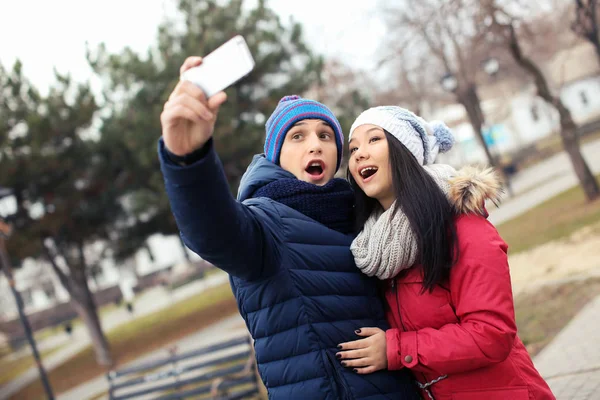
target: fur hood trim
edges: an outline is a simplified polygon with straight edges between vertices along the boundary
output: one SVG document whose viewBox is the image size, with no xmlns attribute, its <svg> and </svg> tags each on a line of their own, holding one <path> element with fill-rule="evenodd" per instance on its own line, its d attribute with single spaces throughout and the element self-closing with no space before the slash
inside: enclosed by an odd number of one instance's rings
<svg viewBox="0 0 600 400">
<path fill-rule="evenodd" d="M 486 200 L 491 200 L 497 207 L 504 192 L 501 181 L 496 172 L 492 168 L 484 169 L 480 169 L 476 167 L 468 166 L 458 171 L 456 175 L 449 180 L 450 187 L 449 192 L 449 198 L 453 205 L 457 213 L 463 214 L 474 213 L 482 215 L 487 215 L 485 208 L 485 204 Z"/>
</svg>

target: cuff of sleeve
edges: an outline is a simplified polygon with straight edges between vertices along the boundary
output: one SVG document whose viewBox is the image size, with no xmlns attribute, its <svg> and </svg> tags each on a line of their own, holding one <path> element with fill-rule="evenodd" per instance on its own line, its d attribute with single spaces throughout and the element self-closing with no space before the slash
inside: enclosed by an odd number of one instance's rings
<svg viewBox="0 0 600 400">
<path fill-rule="evenodd" d="M 408 368 L 412 368 L 418 364 L 418 357 L 417 334 L 416 330 L 409 332 L 404 332 L 400 333 L 400 352 L 399 356 L 402 364 Z"/>
<path fill-rule="evenodd" d="M 200 148 L 188 154 L 181 156 L 177 155 L 173 153 L 164 145 L 164 151 L 169 160 L 181 166 L 187 166 L 196 162 L 200 160 L 206 156 L 210 150 L 211 146 L 212 138 L 210 138 L 206 144 Z"/>
<path fill-rule="evenodd" d="M 186 165 L 182 165 L 173 159 L 164 142 L 161 137 L 158 143 L 158 152 L 162 171 L 166 181 L 172 184 L 184 186 L 195 182 L 202 179 L 203 175 L 200 171 L 206 169 L 214 168 L 219 162 L 214 149 L 212 138 L 200 149 L 190 155 L 193 155 L 194 161 Z"/>
<path fill-rule="evenodd" d="M 386 332 L 386 352 L 388 364 L 388 370 L 398 370 L 404 368 L 404 366 L 401 362 L 400 341 L 400 332 L 396 329 L 388 329 Z"/>
</svg>

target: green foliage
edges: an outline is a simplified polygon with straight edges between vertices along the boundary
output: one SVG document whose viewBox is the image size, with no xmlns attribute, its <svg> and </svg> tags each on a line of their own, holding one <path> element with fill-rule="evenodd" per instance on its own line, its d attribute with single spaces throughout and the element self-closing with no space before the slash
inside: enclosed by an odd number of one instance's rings
<svg viewBox="0 0 600 400">
<path fill-rule="evenodd" d="M 215 131 L 215 145 L 232 188 L 236 187 L 253 154 L 261 152 L 264 138 L 264 123 L 282 96 L 295 93 L 300 94 L 319 81 L 323 60 L 313 54 L 304 42 L 300 24 L 284 27 L 276 14 L 261 1 L 252 9 L 243 6 L 243 1 L 233 0 L 226 3 L 215 1 L 180 0 L 179 5 L 182 21 L 166 21 L 158 30 L 157 47 L 152 49 L 143 57 L 128 49 L 118 54 L 109 54 L 103 46 L 87 52 L 90 63 L 106 84 L 105 94 L 111 114 L 104 118 L 100 146 L 106 149 L 118 149 L 118 153 L 113 154 L 114 160 L 127 166 L 130 178 L 127 190 L 128 209 L 135 223 L 121 233 L 116 256 L 123 258 L 135 251 L 148 236 L 154 233 L 172 234 L 177 232 L 165 193 L 156 153 L 157 140 L 161 130 L 159 117 L 163 106 L 179 79 L 179 69 L 186 57 L 193 55 L 206 55 L 236 34 L 243 34 L 257 63 L 254 71 L 239 83 L 227 90 L 228 100 L 221 109 Z"/>
<path fill-rule="evenodd" d="M 40 256 L 42 239 L 51 237 L 68 258 L 85 242 L 107 239 L 110 226 L 122 215 L 119 200 L 119 187 L 118 182 L 122 168 L 111 163 L 111 156 L 98 151 L 98 144 L 84 134 L 91 126 L 98 107 L 89 87 L 83 84 L 74 85 L 69 77 L 56 74 L 57 84 L 49 90 L 48 95 L 42 96 L 23 76 L 21 62 L 16 62 L 11 72 L 0 67 L 0 166 L 2 172 L 0 185 L 13 188 L 17 202 L 17 213 L 12 219 L 16 227 L 16 234 L 8 241 L 9 253 L 15 260 Z M 83 263 L 77 257 L 73 256 L 75 266 Z"/>
</svg>

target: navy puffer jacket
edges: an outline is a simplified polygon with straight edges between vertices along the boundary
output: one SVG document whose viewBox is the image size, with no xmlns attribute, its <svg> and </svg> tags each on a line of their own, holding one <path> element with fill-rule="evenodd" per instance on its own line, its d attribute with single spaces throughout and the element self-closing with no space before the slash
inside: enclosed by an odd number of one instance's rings
<svg viewBox="0 0 600 400">
<path fill-rule="evenodd" d="M 240 311 L 254 340 L 259 372 L 271 399 L 418 399 L 412 377 L 407 371 L 381 371 L 367 375 L 360 375 L 342 367 L 335 356 L 338 343 L 359 339 L 353 332 L 362 327 L 388 328 L 376 281 L 362 274 L 355 265 L 349 246 L 353 238 L 328 228 L 293 209 L 267 198 L 251 198 L 256 189 L 276 179 L 293 178 L 291 174 L 260 156 L 256 157 L 241 181 L 238 202 L 232 197 L 220 162 L 209 141 L 206 153 L 200 160 L 188 166 L 179 166 L 169 160 L 161 140 L 159 147 L 161 165 L 171 206 L 186 245 L 202 257 L 230 274 L 232 287 Z"/>
</svg>

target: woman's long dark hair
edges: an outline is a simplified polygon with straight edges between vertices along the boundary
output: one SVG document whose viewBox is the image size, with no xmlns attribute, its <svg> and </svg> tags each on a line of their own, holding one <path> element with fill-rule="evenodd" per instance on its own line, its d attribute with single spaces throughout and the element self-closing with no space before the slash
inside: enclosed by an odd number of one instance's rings
<svg viewBox="0 0 600 400">
<path fill-rule="evenodd" d="M 450 269 L 458 257 L 458 250 L 454 211 L 446 196 L 433 179 L 418 162 L 409 150 L 399 141 L 388 132 L 384 130 L 388 143 L 390 164 L 393 188 L 397 204 L 404 212 L 416 237 L 418 248 L 417 262 L 421 264 L 423 269 L 423 289 L 431 291 L 436 285 L 441 285 L 448 280 Z M 354 190 L 356 198 L 356 217 L 357 231 L 360 231 L 371 214 L 377 207 L 381 207 L 376 199 L 368 197 L 360 188 L 348 170 L 348 178 Z"/>
</svg>

